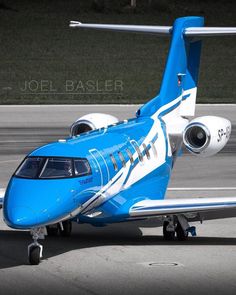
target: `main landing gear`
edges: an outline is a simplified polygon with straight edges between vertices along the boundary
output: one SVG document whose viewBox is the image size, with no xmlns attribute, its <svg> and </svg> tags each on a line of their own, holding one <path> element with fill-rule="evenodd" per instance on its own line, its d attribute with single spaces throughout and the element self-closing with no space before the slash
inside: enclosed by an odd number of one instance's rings
<svg viewBox="0 0 236 295">
<path fill-rule="evenodd" d="M 179 241 L 184 241 L 188 239 L 188 236 L 190 232 L 192 236 L 196 236 L 196 228 L 193 226 L 189 225 L 187 220 L 184 215 L 178 215 L 176 216 L 168 216 L 164 219 L 163 226 L 163 236 L 164 240 L 175 240 L 175 236 Z"/>
<path fill-rule="evenodd" d="M 45 227 L 36 228 L 32 229 L 30 233 L 31 233 L 33 241 L 33 243 L 28 246 L 28 259 L 30 264 L 33 265 L 38 265 L 40 262 L 42 257 L 43 251 L 43 247 L 42 245 L 38 243 L 38 239 L 45 239 L 46 234 L 47 235 L 51 236 L 55 236 L 59 234 L 64 237 L 67 237 L 71 235 L 72 227 L 72 222 L 69 220 L 67 220 L 56 224 Z"/>
</svg>

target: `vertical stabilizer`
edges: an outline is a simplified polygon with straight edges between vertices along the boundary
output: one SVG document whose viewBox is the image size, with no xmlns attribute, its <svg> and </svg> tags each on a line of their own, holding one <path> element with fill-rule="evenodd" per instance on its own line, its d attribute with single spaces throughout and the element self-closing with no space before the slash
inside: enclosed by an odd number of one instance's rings
<svg viewBox="0 0 236 295">
<path fill-rule="evenodd" d="M 204 23 L 204 19 L 201 17 L 184 17 L 176 20 L 172 29 L 172 39 L 165 69 L 159 95 L 147 103 L 139 110 L 138 115 L 141 116 L 150 116 L 156 113 L 159 115 L 163 115 L 175 108 L 179 106 L 179 114 L 183 116 L 194 116 L 198 78 L 199 66 L 200 62 L 201 44 L 200 40 L 187 37 L 184 34 L 186 28 L 193 27 L 202 27 Z"/>
</svg>

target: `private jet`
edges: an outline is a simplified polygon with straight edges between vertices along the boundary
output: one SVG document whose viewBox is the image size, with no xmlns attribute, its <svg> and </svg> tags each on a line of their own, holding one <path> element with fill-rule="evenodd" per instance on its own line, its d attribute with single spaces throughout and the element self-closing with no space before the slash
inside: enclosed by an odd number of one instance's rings
<svg viewBox="0 0 236 295">
<path fill-rule="evenodd" d="M 70 22 L 70 28 L 86 29 L 88 34 L 90 29 L 130 32 L 171 37 L 170 47 L 159 94 L 139 108 L 133 118 L 122 121 L 111 115 L 98 113 L 88 114 L 78 119 L 72 124 L 69 137 L 40 147 L 28 154 L 16 170 L 9 182 L 4 197 L 0 199 L 3 209 L 4 221 L 10 228 L 30 231 L 33 241 L 28 247 L 29 263 L 35 265 L 40 263 L 43 253 L 43 247 L 38 241 L 47 235 L 58 234 L 69 236 L 72 230 L 72 222 L 90 224 L 96 226 L 104 226 L 112 223 L 129 222 L 154 218 L 160 221 L 163 226 L 163 236 L 165 240 L 186 240 L 190 234 L 196 236 L 196 228 L 190 225 L 191 222 L 236 216 L 236 197 L 206 198 L 183 198 L 169 199 L 165 198 L 168 185 L 175 162 L 185 148 L 191 153 L 199 157 L 207 157 L 218 153 L 228 142 L 231 131 L 231 122 L 227 119 L 214 116 L 206 116 L 194 118 L 195 110 L 202 39 L 211 36 L 236 35 L 236 27 L 204 27 L 204 18 L 192 16 L 177 18 L 172 26 L 121 25 L 111 24 L 85 24 L 75 21 Z"/>
</svg>

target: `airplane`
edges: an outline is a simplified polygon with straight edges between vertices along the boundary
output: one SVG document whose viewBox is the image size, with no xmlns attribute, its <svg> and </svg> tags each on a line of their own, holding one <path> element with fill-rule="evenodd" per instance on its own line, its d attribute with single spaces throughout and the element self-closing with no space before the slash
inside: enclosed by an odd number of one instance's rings
<svg viewBox="0 0 236 295">
<path fill-rule="evenodd" d="M 186 240 L 189 234 L 196 236 L 196 228 L 188 223 L 216 218 L 236 217 L 236 197 L 204 198 L 186 198 L 166 199 L 165 195 L 176 159 L 181 156 L 183 147 L 196 156 L 207 157 L 218 153 L 228 141 L 231 133 L 231 124 L 229 120 L 214 116 L 206 116 L 194 118 L 195 109 L 202 38 L 210 36 L 236 35 L 236 27 L 230 28 L 204 27 L 204 17 L 190 16 L 176 19 L 173 26 L 152 26 L 85 24 L 75 21 L 70 21 L 70 28 L 97 29 L 140 33 L 171 37 L 170 48 L 159 94 L 138 109 L 134 118 L 120 121 L 112 115 L 96 113 L 85 115 L 74 122 L 71 128 L 69 137 L 40 147 L 28 154 L 13 174 L 7 187 L 4 198 L 0 199 L 3 206 L 4 221 L 10 228 L 30 231 L 33 241 L 28 247 L 29 264 L 38 265 L 42 258 L 43 247 L 38 241 L 46 236 L 60 233 L 63 236 L 70 236 L 72 228 L 72 222 L 103 226 L 113 223 L 128 222 L 155 218 L 163 224 L 163 236 L 165 240 Z"/>
</svg>

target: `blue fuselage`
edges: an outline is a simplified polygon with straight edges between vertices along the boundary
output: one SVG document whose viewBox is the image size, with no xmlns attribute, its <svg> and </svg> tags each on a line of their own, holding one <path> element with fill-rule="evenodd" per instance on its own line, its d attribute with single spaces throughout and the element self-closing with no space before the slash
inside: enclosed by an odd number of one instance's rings
<svg viewBox="0 0 236 295">
<path fill-rule="evenodd" d="M 79 222 L 85 222 L 97 225 L 101 225 L 112 222 L 119 222 L 129 219 L 129 208 L 137 202 L 146 199 L 160 199 L 164 198 L 172 167 L 172 158 L 164 123 L 160 120 L 147 117 L 133 119 L 100 129 L 88 132 L 77 137 L 55 142 L 39 148 L 27 156 L 33 158 L 58 159 L 62 158 L 71 159 L 83 158 L 87 160 L 91 169 L 89 175 L 80 175 L 64 178 L 56 178 L 47 179 L 18 177 L 15 173 L 11 178 L 6 191 L 4 206 L 4 217 L 6 222 L 10 227 L 22 229 L 33 228 L 58 222 L 65 219 L 73 219 Z"/>
</svg>

